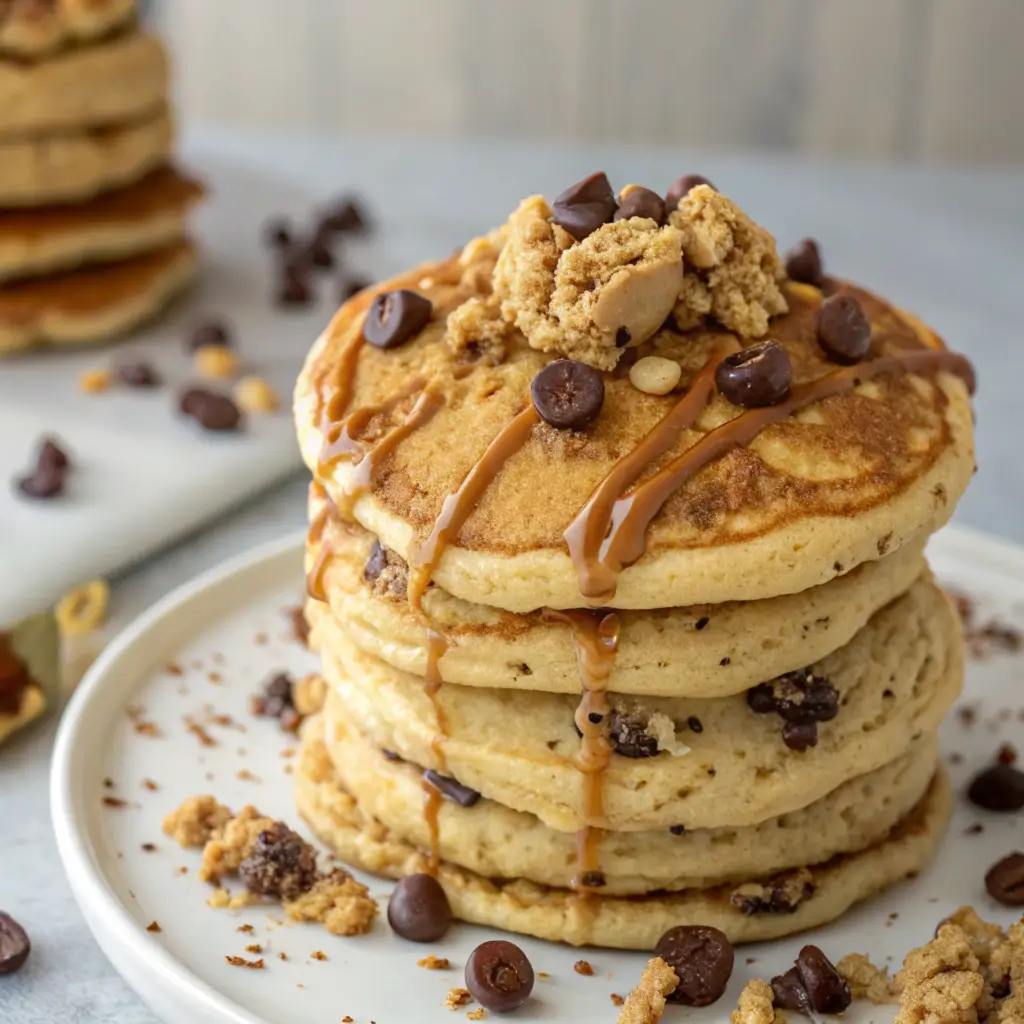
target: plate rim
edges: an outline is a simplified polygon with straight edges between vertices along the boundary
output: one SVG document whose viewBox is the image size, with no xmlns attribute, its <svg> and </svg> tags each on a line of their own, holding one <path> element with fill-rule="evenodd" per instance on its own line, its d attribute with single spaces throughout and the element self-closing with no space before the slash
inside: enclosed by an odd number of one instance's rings
<svg viewBox="0 0 1024 1024">
<path fill-rule="evenodd" d="M 235 556 L 185 581 L 135 618 L 105 647 L 64 709 L 52 753 L 49 786 L 51 821 L 61 861 L 77 905 L 110 964 L 154 1012 L 159 1012 L 136 979 L 152 973 L 180 999 L 190 999 L 195 1009 L 220 1015 L 218 1019 L 229 1024 L 267 1024 L 266 1018 L 259 1018 L 192 972 L 147 931 L 110 886 L 89 842 L 85 805 L 75 799 L 70 769 L 84 740 L 80 724 L 95 701 L 102 700 L 104 687 L 120 660 L 155 628 L 202 593 L 274 559 L 302 553 L 307 531 L 294 531 Z M 1019 586 L 1024 570 L 1024 546 L 969 527 L 949 525 L 929 540 L 948 558 L 971 559 L 978 570 L 1001 577 Z M 115 942 L 121 955 L 115 959 L 100 936 Z M 130 976 L 122 968 L 122 957 L 128 958 L 136 969 Z"/>
</svg>

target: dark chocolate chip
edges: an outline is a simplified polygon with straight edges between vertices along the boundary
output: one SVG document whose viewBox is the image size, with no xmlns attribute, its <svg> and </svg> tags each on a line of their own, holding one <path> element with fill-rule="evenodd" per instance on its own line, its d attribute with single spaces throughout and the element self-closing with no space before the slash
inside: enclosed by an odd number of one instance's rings
<svg viewBox="0 0 1024 1024">
<path fill-rule="evenodd" d="M 699 734 L 703 732 L 703 725 L 700 719 L 695 716 L 690 716 L 687 721 L 688 726 L 692 732 Z"/>
<path fill-rule="evenodd" d="M 239 874 L 247 889 L 254 894 L 289 900 L 312 888 L 318 877 L 316 853 L 314 848 L 282 822 L 276 822 L 271 828 L 259 833 L 250 853 L 239 865 Z"/>
<path fill-rule="evenodd" d="M 841 293 L 826 298 L 819 308 L 816 320 L 816 332 L 819 345 L 832 361 L 845 365 L 852 365 L 863 359 L 869 351 L 871 339 L 871 327 L 859 300 L 851 294 Z"/>
<path fill-rule="evenodd" d="M 760 342 L 727 356 L 717 367 L 715 378 L 719 392 L 729 401 L 736 405 L 749 408 L 768 406 L 778 404 L 788 395 L 792 380 L 792 366 L 787 352 L 777 341 L 768 340 Z"/>
<path fill-rule="evenodd" d="M 486 1009 L 499 1013 L 509 1012 L 518 1008 L 528 999 L 534 984 L 534 970 L 524 952 L 517 945 L 505 940 L 490 940 L 476 947 L 468 958 L 465 969 L 466 986 L 475 999 Z"/>
<path fill-rule="evenodd" d="M 600 372 L 587 364 L 570 359 L 560 359 L 549 363 L 534 377 L 531 387 L 532 400 L 541 418 L 550 425 L 559 429 L 584 429 L 594 421 L 601 410 L 605 394 L 604 379 Z"/>
<path fill-rule="evenodd" d="M 710 621 L 710 618 L 707 616 L 702 616 L 696 620 L 694 627 L 697 631 L 701 631 L 706 628 Z"/>
<path fill-rule="evenodd" d="M 815 892 L 814 882 L 795 874 L 791 873 L 778 876 L 764 883 L 742 886 L 731 894 L 730 902 L 746 916 L 789 914 L 794 913 L 803 901 Z"/>
<path fill-rule="evenodd" d="M 803 752 L 812 747 L 816 746 L 818 742 L 818 729 L 816 722 L 792 722 L 786 721 L 782 730 L 783 743 L 789 748 L 797 752 Z"/>
<path fill-rule="evenodd" d="M 776 706 L 774 692 L 770 684 L 764 683 L 751 688 L 747 693 L 748 706 L 757 714 L 769 714 L 776 712 Z"/>
<path fill-rule="evenodd" d="M 65 472 L 41 465 L 34 468 L 31 473 L 18 479 L 17 484 L 19 491 L 27 497 L 37 500 L 50 500 L 61 495 L 64 487 L 65 477 Z"/>
<path fill-rule="evenodd" d="M 609 727 L 609 736 L 614 746 L 615 752 L 627 757 L 637 759 L 653 757 L 658 755 L 659 751 L 656 738 L 646 732 L 646 721 L 635 715 L 621 713 L 612 710 Z"/>
<path fill-rule="evenodd" d="M 278 304 L 285 307 L 305 306 L 311 304 L 314 298 L 313 290 L 306 275 L 305 269 L 297 266 L 290 266 L 283 269 L 280 285 L 276 295 Z"/>
<path fill-rule="evenodd" d="M 276 250 L 286 250 L 292 245 L 293 239 L 291 226 L 288 220 L 282 217 L 274 217 L 266 222 L 263 228 L 262 237 L 266 245 Z"/>
<path fill-rule="evenodd" d="M 612 220 L 617 206 L 616 199 L 606 175 L 602 172 L 597 172 L 571 186 L 558 195 L 552 203 L 553 220 L 577 241 L 581 241 L 604 224 Z"/>
<path fill-rule="evenodd" d="M 798 969 L 794 966 L 782 975 L 772 978 L 771 983 L 775 1007 L 795 1012 L 806 1014 L 810 1008 L 810 998 Z"/>
<path fill-rule="evenodd" d="M 380 349 L 390 349 L 403 345 L 419 333 L 430 320 L 433 309 L 431 301 L 414 291 L 402 289 L 377 295 L 366 315 L 363 328 L 363 335 L 366 341 Z"/>
<path fill-rule="evenodd" d="M 334 254 L 324 234 L 319 233 L 307 244 L 306 255 L 311 265 L 323 269 L 330 269 L 334 267 L 336 262 Z"/>
<path fill-rule="evenodd" d="M 684 825 L 677 824 L 677 825 L 670 826 L 669 830 L 671 834 L 677 836 L 682 835 L 687 831 Z"/>
<path fill-rule="evenodd" d="M 666 194 L 665 203 L 667 210 L 671 212 L 677 209 L 679 203 L 689 192 L 693 188 L 699 185 L 706 185 L 714 189 L 714 185 L 706 178 L 700 175 L 690 174 L 678 178 L 669 188 Z"/>
<path fill-rule="evenodd" d="M 985 875 L 985 886 L 990 896 L 1002 905 L 1015 907 L 1024 906 L 1024 852 L 1013 852 L 992 866 Z"/>
<path fill-rule="evenodd" d="M 387 915 L 390 926 L 401 937 L 414 942 L 432 942 L 441 939 L 448 931 L 452 922 L 452 912 L 444 889 L 435 878 L 427 874 L 420 873 L 411 875 L 400 880 L 393 891 L 388 903 Z"/>
<path fill-rule="evenodd" d="M 601 723 L 604 719 L 604 715 L 600 713 L 596 712 L 590 712 L 587 717 L 589 722 L 596 725 Z"/>
<path fill-rule="evenodd" d="M 15 920 L 6 913 L 0 912 L 0 975 L 10 974 L 20 969 L 26 961 L 31 951 L 31 944 L 27 933 Z"/>
<path fill-rule="evenodd" d="M 627 327 L 623 326 L 617 329 L 616 333 L 615 344 L 617 348 L 623 348 L 629 345 L 632 339 L 630 330 Z"/>
<path fill-rule="evenodd" d="M 320 221 L 320 226 L 322 230 L 339 233 L 360 233 L 368 231 L 371 226 L 370 218 L 359 200 L 353 196 L 343 196 L 324 211 Z"/>
<path fill-rule="evenodd" d="M 371 286 L 372 282 L 368 279 L 360 277 L 350 277 L 343 280 L 340 293 L 341 302 L 346 302 L 360 292 Z"/>
<path fill-rule="evenodd" d="M 995 759 L 998 763 L 1009 766 L 1015 765 L 1019 757 L 1016 750 L 1011 744 L 1005 743 L 998 748 Z"/>
<path fill-rule="evenodd" d="M 400 762 L 404 760 L 397 752 L 382 748 L 381 752 L 385 759 L 392 762 Z"/>
<path fill-rule="evenodd" d="M 162 382 L 160 375 L 150 363 L 140 361 L 131 363 L 122 363 L 117 365 L 115 371 L 116 378 L 127 387 L 141 389 L 150 389 L 158 387 Z"/>
<path fill-rule="evenodd" d="M 615 213 L 613 219 L 615 221 L 636 217 L 651 219 L 660 225 L 664 223 L 666 213 L 665 202 L 658 194 L 649 189 L 641 187 L 635 187 L 626 194 Z"/>
<path fill-rule="evenodd" d="M 968 788 L 968 799 L 977 806 L 996 812 L 1013 812 L 1024 808 L 1024 773 L 1010 765 L 997 763 L 975 776 Z"/>
<path fill-rule="evenodd" d="M 724 994 L 732 973 L 734 964 L 733 948 L 727 936 L 717 929 L 709 926 L 678 926 L 664 933 L 655 947 L 654 953 L 672 968 L 679 979 L 678 987 L 667 997 L 669 1002 L 698 1007 L 712 1005 Z"/>
<path fill-rule="evenodd" d="M 195 420 L 203 429 L 213 432 L 229 432 L 239 429 L 242 419 L 242 415 L 237 405 L 229 396 L 200 388 L 190 388 L 180 396 L 179 405 L 181 412 Z"/>
<path fill-rule="evenodd" d="M 582 887 L 587 889 L 604 887 L 607 883 L 605 875 L 599 871 L 589 871 L 584 873 L 580 879 L 580 883 Z"/>
<path fill-rule="evenodd" d="M 804 238 L 785 256 L 785 267 L 788 277 L 794 281 L 811 285 L 819 286 L 824 279 L 823 265 L 818 244 L 813 238 Z"/>
<path fill-rule="evenodd" d="M 424 773 L 424 779 L 440 792 L 442 796 L 466 808 L 473 806 L 479 801 L 481 794 L 469 787 L 465 786 L 452 777 L 443 775 L 432 769 L 427 769 Z"/>
<path fill-rule="evenodd" d="M 388 563 L 386 549 L 381 545 L 380 541 L 375 539 L 373 546 L 364 568 L 363 577 L 368 583 L 378 579 Z"/>
<path fill-rule="evenodd" d="M 59 472 L 65 472 L 71 468 L 70 458 L 64 450 L 51 438 L 46 438 L 40 447 L 37 457 L 37 466 L 42 468 Z"/>
<path fill-rule="evenodd" d="M 810 1006 L 819 1013 L 828 1014 L 841 1014 L 851 1005 L 852 998 L 848 985 L 821 949 L 813 945 L 808 945 L 802 948 L 796 962 L 796 969 L 809 999 Z"/>
<path fill-rule="evenodd" d="M 232 347 L 232 338 L 230 330 L 223 321 L 213 319 L 200 323 L 193 332 L 187 344 L 188 351 L 193 352 L 202 347 Z"/>
</svg>

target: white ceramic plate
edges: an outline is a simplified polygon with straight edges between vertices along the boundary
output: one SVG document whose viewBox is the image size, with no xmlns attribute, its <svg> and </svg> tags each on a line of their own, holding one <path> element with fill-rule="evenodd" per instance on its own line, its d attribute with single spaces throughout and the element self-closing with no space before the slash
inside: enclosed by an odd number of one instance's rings
<svg viewBox="0 0 1024 1024">
<path fill-rule="evenodd" d="M 54 756 L 52 786 L 54 826 L 69 880 L 90 927 L 112 963 L 164 1021 L 221 1024 L 337 1024 L 346 1014 L 359 1024 L 404 1024 L 454 1020 L 443 1004 L 447 988 L 462 985 L 462 967 L 472 947 L 495 933 L 460 924 L 442 941 L 422 948 L 393 936 L 382 918 L 370 936 L 334 938 L 317 925 L 276 925 L 281 915 L 260 907 L 233 914 L 207 907 L 208 888 L 197 881 L 198 852 L 181 850 L 161 835 L 161 817 L 187 796 L 208 791 L 235 808 L 250 801 L 269 814 L 297 825 L 283 751 L 293 744 L 271 721 L 251 717 L 248 699 L 272 671 L 304 672 L 315 667 L 314 659 L 294 641 L 284 610 L 297 604 L 303 585 L 300 538 L 289 538 L 218 569 L 166 598 L 112 644 L 93 668 L 64 716 Z M 869 951 L 878 962 L 898 963 L 908 949 L 928 939 L 938 921 L 961 904 L 972 903 L 991 918 L 1008 924 L 1015 915 L 990 903 L 981 882 L 985 868 L 1020 842 L 1020 818 L 979 813 L 961 800 L 940 857 L 922 876 L 855 910 L 841 922 L 817 932 L 814 940 L 836 959 L 849 951 Z M 519 938 L 541 978 L 529 1003 L 511 1017 L 520 1021 L 615 1021 L 611 993 L 627 993 L 641 971 L 644 955 L 568 948 Z M 958 787 L 990 758 L 998 743 L 1022 737 L 1021 652 L 971 661 L 964 703 L 977 708 L 977 721 L 970 729 L 955 715 L 946 726 L 943 748 Z M 933 541 L 931 555 L 941 580 L 978 598 L 980 616 L 1024 625 L 1024 551 L 977 535 L 949 529 Z M 779 973 L 792 963 L 802 939 L 741 949 L 730 990 L 719 1004 L 701 1012 L 670 1008 L 665 1020 L 725 1021 L 746 978 Z M 217 746 L 204 747 L 184 723 L 186 714 L 206 722 L 214 715 L 230 715 L 234 726 L 205 725 Z M 267 969 L 260 971 L 228 966 L 225 955 L 241 955 L 253 941 L 263 945 Z M 132 706 L 161 729 L 159 739 L 141 735 L 129 719 Z M 423 971 L 415 962 L 429 952 L 452 960 L 450 972 Z M 889 1011 L 860 1007 L 852 1018 L 891 1020 Z M 584 956 L 595 969 L 592 978 L 574 974 L 573 963 Z M 383 909 L 390 883 L 368 880 Z M 103 803 L 105 795 L 128 800 L 131 805 L 118 810 Z M 985 824 L 982 834 L 964 834 L 978 820 Z M 161 925 L 159 934 L 145 930 L 153 920 Z M 314 950 L 327 954 L 326 962 L 310 958 Z M 237 931 L 251 923 L 254 935 Z"/>
</svg>

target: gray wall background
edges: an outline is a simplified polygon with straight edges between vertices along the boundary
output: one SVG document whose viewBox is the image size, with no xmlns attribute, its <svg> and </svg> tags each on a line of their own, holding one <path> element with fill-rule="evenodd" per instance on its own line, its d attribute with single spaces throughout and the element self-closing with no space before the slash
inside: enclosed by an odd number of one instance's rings
<svg viewBox="0 0 1024 1024">
<path fill-rule="evenodd" d="M 1024 0 L 157 0 L 156 21 L 176 51 L 178 90 L 182 115 L 210 122 L 269 129 L 363 130 L 457 136 L 464 134 L 774 147 L 825 155 L 988 163 L 1024 161 Z"/>
</svg>

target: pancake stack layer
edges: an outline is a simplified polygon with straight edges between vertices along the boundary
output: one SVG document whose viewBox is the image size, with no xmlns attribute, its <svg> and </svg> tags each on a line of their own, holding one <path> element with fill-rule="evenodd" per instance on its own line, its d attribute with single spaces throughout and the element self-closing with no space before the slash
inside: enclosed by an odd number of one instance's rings
<svg viewBox="0 0 1024 1024">
<path fill-rule="evenodd" d="M 313 348 L 296 389 L 296 424 L 311 473 L 307 616 L 329 689 L 323 712 L 307 724 L 297 779 L 298 808 L 316 833 L 349 863 L 391 877 L 431 870 L 444 885 L 457 918 L 569 943 L 651 949 L 665 929 L 682 924 L 716 925 L 735 942 L 769 939 L 818 925 L 923 867 L 946 827 L 951 795 L 937 756 L 937 729 L 961 688 L 964 649 L 957 615 L 923 560 L 926 537 L 949 518 L 974 469 L 969 366 L 916 319 L 856 286 L 824 276 L 813 246 L 783 268 L 770 235 L 703 180 L 677 186 L 666 202 L 632 185 L 616 198 L 600 175 L 547 202 L 528 198 L 504 226 L 447 261 L 420 267 L 348 302 Z"/>
<path fill-rule="evenodd" d="M 157 312 L 195 276 L 197 253 L 185 235 L 185 217 L 203 192 L 199 184 L 172 168 L 173 123 L 168 105 L 168 62 L 160 42 L 137 27 L 135 0 L 6 0 L 0 4 L 0 356 L 41 345 L 70 346 L 104 340 L 132 327 Z"/>
</svg>

